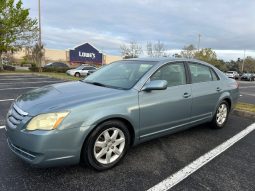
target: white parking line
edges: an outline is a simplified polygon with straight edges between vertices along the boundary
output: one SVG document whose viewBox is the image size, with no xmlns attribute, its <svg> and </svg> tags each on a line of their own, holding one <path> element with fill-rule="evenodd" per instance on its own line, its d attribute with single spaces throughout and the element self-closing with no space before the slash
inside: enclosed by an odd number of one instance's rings
<svg viewBox="0 0 255 191">
<path fill-rule="evenodd" d="M 255 86 L 245 86 L 243 87 L 239 87 L 239 89 L 251 88 L 254 87 L 255 89 Z"/>
<path fill-rule="evenodd" d="M 19 78 L 32 78 L 37 76 L 33 76 L 29 75 L 27 76 L 21 75 L 0 75 L 0 77 L 11 78 L 16 78 L 14 77 Z"/>
<path fill-rule="evenodd" d="M 148 191 L 165 191 L 170 189 L 177 184 L 189 176 L 203 166 L 236 143 L 254 130 L 255 130 L 255 123 L 254 123 L 234 136 L 218 146 L 204 155 L 200 157 L 179 171 L 175 173 L 156 185 L 149 189 Z"/>
<path fill-rule="evenodd" d="M 252 96 L 255 97 L 255 94 L 249 94 L 243 93 L 242 96 L 244 95 L 248 96 Z M 241 95 L 240 94 L 240 96 L 241 96 Z"/>
<path fill-rule="evenodd" d="M 13 101 L 15 99 L 3 99 L 5 100 L 0 100 L 0 102 Z"/>
<path fill-rule="evenodd" d="M 10 79 L 0 79 L 0 82 L 2 80 L 9 81 L 22 80 L 27 80 L 25 79 L 29 80 L 40 79 L 48 79 L 46 78 L 14 78 Z"/>
<path fill-rule="evenodd" d="M 0 126 L 0 130 L 1 129 L 5 128 L 5 126 Z"/>
<path fill-rule="evenodd" d="M 54 80 L 56 81 L 45 81 L 31 82 L 20 82 L 10 83 L 8 82 L 4 83 L 0 83 L 0 85 L 9 84 L 14 84 L 14 85 L 18 83 L 24 84 L 29 83 L 48 83 L 57 82 L 55 83 L 64 82 L 62 81 L 58 81 Z"/>
<path fill-rule="evenodd" d="M 5 90 L 12 90 L 23 89 L 27 89 L 40 88 L 38 87 L 23 87 L 19 88 L 6 88 L 0 89 L 0 91 Z"/>
</svg>

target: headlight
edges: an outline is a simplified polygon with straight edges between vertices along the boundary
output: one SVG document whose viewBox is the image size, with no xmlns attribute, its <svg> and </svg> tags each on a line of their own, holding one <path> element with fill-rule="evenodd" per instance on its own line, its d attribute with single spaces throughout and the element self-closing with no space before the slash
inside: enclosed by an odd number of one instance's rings
<svg viewBox="0 0 255 191">
<path fill-rule="evenodd" d="M 56 113 L 52 113 L 42 114 L 35 117 L 30 121 L 26 128 L 26 129 L 31 131 L 34 130 L 52 130 L 57 128 L 58 126 L 68 114 L 70 112 L 60 112 Z"/>
</svg>

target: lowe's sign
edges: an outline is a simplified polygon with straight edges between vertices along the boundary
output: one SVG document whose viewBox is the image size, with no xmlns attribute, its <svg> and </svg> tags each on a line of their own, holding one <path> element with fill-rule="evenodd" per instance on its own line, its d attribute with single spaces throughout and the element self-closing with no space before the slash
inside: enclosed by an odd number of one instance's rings
<svg viewBox="0 0 255 191">
<path fill-rule="evenodd" d="M 88 43 L 84 43 L 86 44 L 83 44 L 74 48 L 69 51 L 70 57 L 70 62 L 89 63 L 94 63 L 101 64 L 103 60 L 103 54 L 100 52 L 94 47 Z"/>
</svg>

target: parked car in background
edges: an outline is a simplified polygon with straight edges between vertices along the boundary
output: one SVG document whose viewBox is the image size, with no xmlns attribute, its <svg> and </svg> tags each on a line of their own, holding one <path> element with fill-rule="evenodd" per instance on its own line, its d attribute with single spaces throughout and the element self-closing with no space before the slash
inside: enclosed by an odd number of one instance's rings
<svg viewBox="0 0 255 191">
<path fill-rule="evenodd" d="M 255 79 L 255 74 L 251 73 L 245 73 L 241 76 L 241 80 L 252 81 L 254 81 Z"/>
<path fill-rule="evenodd" d="M 94 70 L 90 70 L 87 72 L 87 76 L 88 76 L 98 70 L 95 69 Z"/>
<path fill-rule="evenodd" d="M 69 68 L 70 67 L 66 64 L 61 62 L 52 62 L 54 63 L 49 63 L 44 66 L 43 69 L 44 72 L 56 72 L 65 73 Z"/>
<path fill-rule="evenodd" d="M 95 71 L 96 69 L 96 67 L 84 64 L 82 64 L 82 65 L 74 69 L 71 69 L 65 72 L 69 75 L 77 77 L 86 76 L 87 76 L 88 72 L 91 71 Z"/>
<path fill-rule="evenodd" d="M 87 74 L 87 76 L 88 76 L 93 73 L 102 68 L 107 65 L 102 65 L 102 66 L 94 70 L 89 70 Z"/>
<path fill-rule="evenodd" d="M 9 71 L 15 71 L 16 69 L 14 66 L 3 64 L 3 69 Z"/>
<path fill-rule="evenodd" d="M 49 63 L 44 66 L 43 68 L 63 68 L 67 69 L 70 67 L 66 64 L 61 62 L 52 62 L 54 63 Z"/>
<path fill-rule="evenodd" d="M 227 71 L 226 74 L 229 78 L 238 79 L 239 79 L 239 75 L 238 72 L 234 71 Z"/>
<path fill-rule="evenodd" d="M 133 59 L 118 61 L 105 66 L 83 80 L 49 85 L 26 93 L 20 96 L 14 101 L 7 114 L 6 127 L 7 141 L 11 150 L 22 159 L 31 164 L 43 167 L 76 164 L 82 161 L 98 170 L 108 169 L 116 165 L 125 155 L 130 146 L 204 123 L 210 123 L 213 128 L 223 128 L 227 121 L 229 113 L 236 103 L 239 97 L 239 89 L 236 81 L 229 78 L 214 66 L 198 60 L 161 58 L 148 59 Z"/>
</svg>

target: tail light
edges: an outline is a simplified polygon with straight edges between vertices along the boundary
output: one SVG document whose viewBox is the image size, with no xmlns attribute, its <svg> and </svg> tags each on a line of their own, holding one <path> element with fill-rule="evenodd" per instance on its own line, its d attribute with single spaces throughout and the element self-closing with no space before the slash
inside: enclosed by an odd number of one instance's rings
<svg viewBox="0 0 255 191">
<path fill-rule="evenodd" d="M 237 89 L 238 87 L 239 89 L 239 84 L 240 86 L 239 82 L 235 81 Z"/>
</svg>

